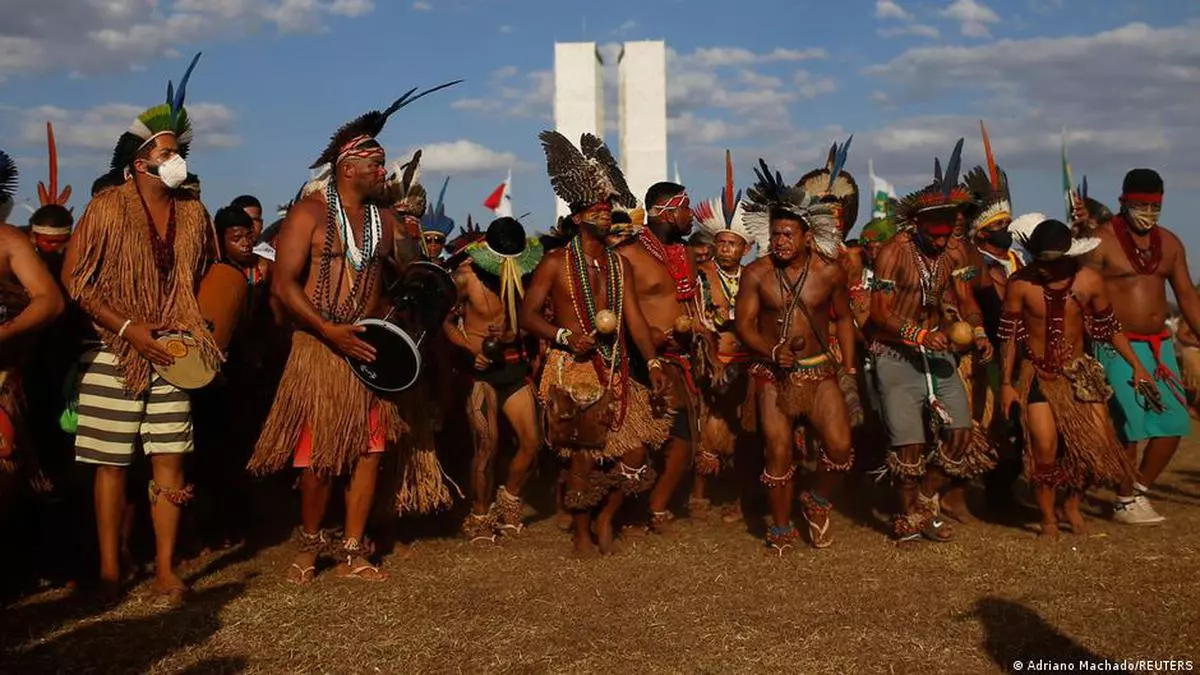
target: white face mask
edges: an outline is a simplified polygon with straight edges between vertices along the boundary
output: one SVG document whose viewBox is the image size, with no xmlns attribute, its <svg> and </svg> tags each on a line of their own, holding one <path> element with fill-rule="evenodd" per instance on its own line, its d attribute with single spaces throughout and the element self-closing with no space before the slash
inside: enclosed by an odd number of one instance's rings
<svg viewBox="0 0 1200 675">
<path fill-rule="evenodd" d="M 171 157 L 159 165 L 157 170 L 157 174 L 162 181 L 168 188 L 173 189 L 177 188 L 183 184 L 187 177 L 188 172 L 186 161 L 181 155 L 176 154 Z"/>
<path fill-rule="evenodd" d="M 1136 231 L 1144 233 L 1149 231 L 1158 224 L 1160 213 L 1158 210 L 1146 208 L 1146 209 L 1138 208 L 1140 209 L 1127 209 L 1131 224 Z"/>
</svg>

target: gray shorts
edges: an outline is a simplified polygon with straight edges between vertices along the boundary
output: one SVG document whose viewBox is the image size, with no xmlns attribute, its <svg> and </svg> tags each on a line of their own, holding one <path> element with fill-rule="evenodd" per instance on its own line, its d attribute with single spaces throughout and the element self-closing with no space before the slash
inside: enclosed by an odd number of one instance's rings
<svg viewBox="0 0 1200 675">
<path fill-rule="evenodd" d="M 880 410 L 888 431 L 891 447 L 922 444 L 927 443 L 928 413 L 926 409 L 927 387 L 920 352 L 913 347 L 881 346 L 875 350 L 875 380 L 881 404 Z M 928 358 L 937 397 L 953 419 L 950 429 L 968 429 L 972 427 L 972 417 L 964 386 L 957 373 L 957 365 L 953 355 L 948 352 L 929 353 Z"/>
</svg>

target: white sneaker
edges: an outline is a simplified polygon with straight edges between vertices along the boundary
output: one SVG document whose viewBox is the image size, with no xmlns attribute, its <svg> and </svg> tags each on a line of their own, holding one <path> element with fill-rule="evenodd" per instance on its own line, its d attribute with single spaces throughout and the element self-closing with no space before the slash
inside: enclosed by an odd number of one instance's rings
<svg viewBox="0 0 1200 675">
<path fill-rule="evenodd" d="M 1154 524 L 1162 522 L 1166 519 L 1156 512 L 1147 498 L 1140 494 L 1131 499 L 1125 499 L 1119 498 L 1114 504 L 1113 520 L 1120 523 L 1134 525 Z"/>
</svg>

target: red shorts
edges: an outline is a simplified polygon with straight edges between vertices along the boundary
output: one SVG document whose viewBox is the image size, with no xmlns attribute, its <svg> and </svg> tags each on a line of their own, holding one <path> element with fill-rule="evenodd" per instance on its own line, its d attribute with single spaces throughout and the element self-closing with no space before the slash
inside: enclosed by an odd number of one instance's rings
<svg viewBox="0 0 1200 675">
<path fill-rule="evenodd" d="M 384 452 L 386 445 L 386 440 L 384 432 L 379 420 L 379 410 L 377 406 L 371 408 L 369 415 L 370 440 L 365 454 L 378 454 Z M 293 459 L 293 467 L 302 469 L 310 466 L 312 450 L 312 434 L 309 425 L 305 424 L 301 432 L 300 438 L 295 449 Z"/>
</svg>

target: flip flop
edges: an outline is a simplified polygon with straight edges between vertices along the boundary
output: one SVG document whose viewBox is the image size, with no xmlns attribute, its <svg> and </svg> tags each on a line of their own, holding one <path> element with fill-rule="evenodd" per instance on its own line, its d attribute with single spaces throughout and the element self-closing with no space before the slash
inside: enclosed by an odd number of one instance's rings
<svg viewBox="0 0 1200 675">
<path fill-rule="evenodd" d="M 287 582 L 299 586 L 307 585 L 313 581 L 315 574 L 315 566 L 302 567 L 298 564 L 292 563 L 286 576 Z M 291 570 L 295 570 L 297 574 L 293 575 Z"/>
<path fill-rule="evenodd" d="M 388 577 L 385 573 L 381 572 L 380 568 L 369 563 L 363 562 L 345 571 L 345 566 L 339 566 L 339 570 L 337 576 L 342 579 L 353 579 L 366 582 L 375 583 L 386 581 Z M 370 571 L 374 576 L 367 576 L 363 574 Z"/>
</svg>

